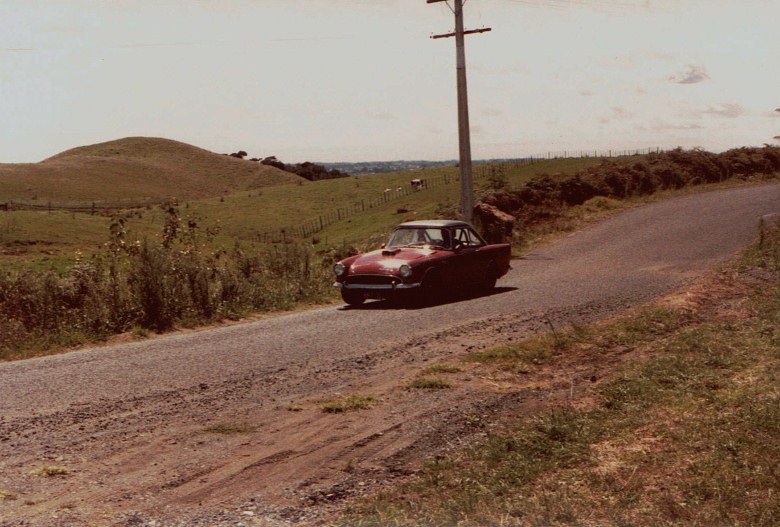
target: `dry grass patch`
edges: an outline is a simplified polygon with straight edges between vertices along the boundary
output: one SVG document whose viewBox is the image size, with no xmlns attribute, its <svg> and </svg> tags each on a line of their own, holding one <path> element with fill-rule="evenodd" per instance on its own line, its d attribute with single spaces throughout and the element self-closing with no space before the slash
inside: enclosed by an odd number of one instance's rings
<svg viewBox="0 0 780 527">
<path fill-rule="evenodd" d="M 257 427 L 247 423 L 220 423 L 208 426 L 204 430 L 205 432 L 218 434 L 229 435 L 253 433 L 257 431 Z"/>
<path fill-rule="evenodd" d="M 408 390 L 409 389 L 438 390 L 452 388 L 452 383 L 448 380 L 435 377 L 431 377 L 423 376 L 411 380 L 407 385 Z"/>
<path fill-rule="evenodd" d="M 16 495 L 13 493 L 9 491 L 4 489 L 0 489 L 0 500 L 12 500 L 16 499 Z"/>
<path fill-rule="evenodd" d="M 352 411 L 368 409 L 375 405 L 377 401 L 374 397 L 369 395 L 351 394 L 334 401 L 328 402 L 322 406 L 322 411 L 326 413 L 344 413 Z"/>
<path fill-rule="evenodd" d="M 437 364 L 439 365 L 434 365 L 424 368 L 422 374 L 449 374 L 458 373 L 464 370 L 460 367 L 455 365 L 447 364 Z"/>
<path fill-rule="evenodd" d="M 31 474 L 44 477 L 49 477 L 62 476 L 66 475 L 70 473 L 70 469 L 64 466 L 56 465 L 51 465 L 45 464 L 32 471 Z"/>
</svg>

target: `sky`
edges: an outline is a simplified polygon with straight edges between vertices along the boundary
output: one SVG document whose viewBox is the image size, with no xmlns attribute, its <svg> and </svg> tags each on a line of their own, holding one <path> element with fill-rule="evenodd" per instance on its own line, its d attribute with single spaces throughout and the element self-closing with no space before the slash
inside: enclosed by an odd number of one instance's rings
<svg viewBox="0 0 780 527">
<path fill-rule="evenodd" d="M 429 38 L 455 29 L 451 3 L 417 0 L 0 0 L 0 163 L 37 162 L 70 148 L 133 136 L 165 137 L 224 154 L 244 149 L 252 158 L 274 155 L 284 162 L 321 161 L 444 160 L 458 158 L 455 40 Z M 491 28 L 490 32 L 465 37 L 473 159 L 522 157 L 566 150 L 595 151 L 684 147 L 721 151 L 735 147 L 780 143 L 780 3 L 776 0 L 465 0 L 466 29 Z"/>
</svg>

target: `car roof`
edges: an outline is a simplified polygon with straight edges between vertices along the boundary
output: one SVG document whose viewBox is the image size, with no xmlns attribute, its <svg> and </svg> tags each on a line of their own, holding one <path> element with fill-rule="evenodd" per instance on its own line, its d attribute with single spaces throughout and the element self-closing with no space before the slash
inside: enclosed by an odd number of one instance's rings
<svg viewBox="0 0 780 527">
<path fill-rule="evenodd" d="M 444 228 L 448 227 L 465 226 L 471 227 L 471 225 L 466 222 L 458 220 L 417 220 L 413 221 L 405 222 L 396 226 L 396 228 L 425 227 Z"/>
</svg>

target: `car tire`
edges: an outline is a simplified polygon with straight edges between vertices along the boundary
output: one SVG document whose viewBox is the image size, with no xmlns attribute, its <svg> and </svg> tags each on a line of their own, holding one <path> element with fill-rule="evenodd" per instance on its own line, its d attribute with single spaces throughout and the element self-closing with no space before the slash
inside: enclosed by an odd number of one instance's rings
<svg viewBox="0 0 780 527">
<path fill-rule="evenodd" d="M 491 263 L 488 267 L 485 274 L 482 282 L 480 286 L 481 291 L 486 294 L 491 293 L 495 288 L 498 276 L 498 273 L 494 264 Z"/>
<path fill-rule="evenodd" d="M 429 271 L 425 276 L 418 291 L 416 291 L 415 299 L 415 303 L 422 306 L 435 304 L 441 301 L 443 294 L 443 286 L 441 278 L 438 272 L 434 271 Z"/>
<path fill-rule="evenodd" d="M 359 306 L 365 302 L 365 296 L 359 292 L 342 289 L 341 291 L 341 295 L 344 302 L 351 306 Z"/>
</svg>

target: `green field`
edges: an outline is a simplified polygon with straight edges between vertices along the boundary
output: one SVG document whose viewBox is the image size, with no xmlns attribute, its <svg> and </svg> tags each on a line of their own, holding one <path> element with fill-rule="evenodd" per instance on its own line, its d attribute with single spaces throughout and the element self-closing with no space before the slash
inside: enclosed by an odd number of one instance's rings
<svg viewBox="0 0 780 527">
<path fill-rule="evenodd" d="M 280 181 L 265 187 L 202 199 L 177 199 L 182 217 L 196 221 L 202 230 L 214 232 L 213 244 L 228 248 L 237 241 L 252 245 L 268 240 L 262 234 L 271 233 L 276 237 L 283 228 L 290 238 L 301 238 L 300 225 L 318 225 L 321 217 L 325 223 L 333 222 L 321 231 L 305 236 L 306 241 L 316 243 L 318 249 L 345 243 L 360 244 L 376 235 L 383 235 L 400 221 L 434 216 L 441 207 L 457 211 L 460 192 L 457 167 L 449 167 L 310 182 L 301 178 Z M 8 268 L 60 269 L 73 260 L 78 252 L 88 254 L 99 249 L 107 239 L 112 212 L 68 212 L 56 210 L 20 211 L 0 211 L 0 264 Z M 538 173 L 569 174 L 601 162 L 596 158 L 543 161 L 527 165 L 502 164 L 492 167 L 481 165 L 475 167 L 475 190 L 478 196 L 488 190 L 491 169 L 501 174 L 509 187 L 517 187 Z M 128 238 L 141 240 L 161 232 L 165 213 L 158 204 L 140 208 L 112 211 L 127 218 Z M 410 179 L 423 178 L 433 184 L 418 193 L 408 191 Z M 407 194 L 401 195 L 395 190 L 405 186 Z M 148 189 L 138 188 L 139 195 L 147 194 Z M 69 189 L 61 187 L 60 192 L 66 195 Z M 255 164 L 230 158 L 239 163 Z M 77 198 L 81 190 L 74 190 Z M 391 189 L 386 198 L 385 189 Z"/>
</svg>

